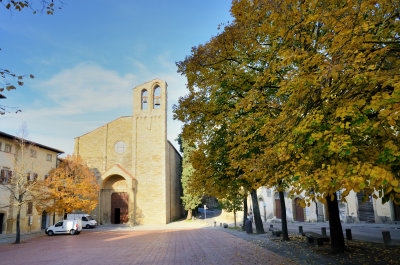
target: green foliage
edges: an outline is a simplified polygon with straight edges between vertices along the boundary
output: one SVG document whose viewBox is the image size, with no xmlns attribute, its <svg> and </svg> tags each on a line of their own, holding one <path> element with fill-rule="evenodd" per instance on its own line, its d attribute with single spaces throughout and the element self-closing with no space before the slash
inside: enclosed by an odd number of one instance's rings
<svg viewBox="0 0 400 265">
<path fill-rule="evenodd" d="M 242 210 L 243 208 L 243 195 L 239 192 L 241 191 L 235 191 L 237 192 L 232 192 L 228 194 L 227 194 L 226 198 L 220 199 L 219 198 L 219 203 L 222 209 L 223 209 L 228 212 L 237 212 Z"/>
<path fill-rule="evenodd" d="M 180 137 L 181 141 L 180 140 L 180 145 L 183 152 L 182 169 L 182 180 L 183 196 L 181 197 L 185 210 L 194 210 L 197 206 L 201 204 L 201 200 L 202 196 L 198 194 L 191 193 L 189 189 L 190 183 L 191 178 L 194 172 L 193 168 L 190 161 L 190 156 L 193 151 L 196 148 Z"/>
</svg>

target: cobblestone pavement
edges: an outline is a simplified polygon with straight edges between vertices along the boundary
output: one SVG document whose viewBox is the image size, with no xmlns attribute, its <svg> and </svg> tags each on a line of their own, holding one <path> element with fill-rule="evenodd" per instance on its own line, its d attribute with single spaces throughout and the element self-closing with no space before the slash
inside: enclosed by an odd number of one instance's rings
<svg viewBox="0 0 400 265">
<path fill-rule="evenodd" d="M 0 261 L 1 265 L 12 264 L 50 264 L 54 265 L 61 264 L 144 264 L 297 264 L 292 261 L 263 248 L 218 229 L 193 229 L 177 230 L 172 229 L 168 230 L 126 231 L 84 231 L 79 235 L 74 236 L 68 235 L 59 235 L 51 237 L 43 236 L 27 240 L 20 245 L 10 244 L 0 245 Z"/>
<path fill-rule="evenodd" d="M 322 246 L 307 243 L 305 238 L 297 234 L 293 233 L 289 235 L 292 240 L 283 242 L 280 237 L 275 237 L 270 232 L 263 234 L 247 234 L 246 232 L 236 229 L 232 229 L 216 228 L 228 233 L 271 251 L 277 254 L 288 258 L 300 264 L 309 265 L 313 264 L 317 265 L 326 264 L 330 264 L 335 265 L 340 264 L 363 265 L 371 264 L 375 265 L 400 264 L 400 246 L 385 248 L 383 244 L 353 240 L 354 241 L 345 241 L 347 250 L 344 253 L 332 255 L 331 252 L 330 244 L 325 244 Z"/>
</svg>

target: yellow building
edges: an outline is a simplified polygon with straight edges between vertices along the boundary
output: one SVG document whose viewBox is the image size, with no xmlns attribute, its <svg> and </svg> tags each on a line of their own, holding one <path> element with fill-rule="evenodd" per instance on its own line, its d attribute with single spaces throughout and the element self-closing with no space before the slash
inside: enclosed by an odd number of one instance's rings
<svg viewBox="0 0 400 265">
<path fill-rule="evenodd" d="M 17 208 L 15 205 L 15 200 L 11 191 L 12 187 L 10 183 L 11 178 L 15 177 L 15 173 L 22 174 L 26 174 L 27 178 L 24 182 L 40 179 L 44 179 L 51 169 L 56 168 L 57 164 L 57 158 L 63 151 L 34 142 L 25 140 L 23 145 L 20 138 L 0 131 L 0 233 L 15 233 L 16 227 Z M 29 194 L 25 196 L 25 202 L 22 208 L 20 219 L 20 224 L 21 232 L 29 232 L 38 231 L 52 224 L 53 219 L 46 212 L 38 213 L 35 208 L 34 201 L 30 201 Z"/>
<path fill-rule="evenodd" d="M 165 81 L 157 79 L 133 88 L 133 115 L 121 117 L 75 139 L 74 153 L 81 156 L 87 163 L 89 167 L 96 172 L 101 189 L 98 208 L 91 214 L 102 224 L 114 223 L 145 224 L 153 224 L 168 223 L 182 216 L 183 210 L 180 199 L 182 192 L 180 179 L 181 173 L 181 156 L 167 139 L 167 85 Z"/>
</svg>

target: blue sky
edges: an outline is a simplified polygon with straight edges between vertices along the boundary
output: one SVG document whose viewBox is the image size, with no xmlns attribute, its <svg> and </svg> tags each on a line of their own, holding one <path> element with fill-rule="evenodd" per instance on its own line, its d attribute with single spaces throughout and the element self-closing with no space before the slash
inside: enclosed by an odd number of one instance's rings
<svg viewBox="0 0 400 265">
<path fill-rule="evenodd" d="M 183 60 L 189 54 L 192 47 L 206 42 L 218 33 L 218 25 L 231 19 L 229 12 L 231 1 L 225 0 L 204 0 L 200 1 L 188 0 L 107 1 L 103 0 L 65 0 L 61 10 L 56 10 L 55 15 L 33 14 L 29 10 L 11 13 L 1 6 L 0 11 L 0 68 L 7 68 L 19 74 L 35 74 L 35 79 L 25 81 L 25 85 L 5 94 L 8 99 L 1 99 L 1 104 L 21 108 L 23 113 L 0 115 L 0 130 L 17 136 L 22 125 L 26 124 L 29 140 L 63 150 L 68 154 L 73 152 L 74 138 L 96 128 L 121 116 L 130 116 L 132 111 L 132 88 L 157 77 L 168 82 L 168 139 L 177 146 L 174 141 L 180 131 L 181 123 L 172 120 L 172 105 L 177 103 L 178 98 L 186 94 L 185 79 L 176 72 L 175 62 Z"/>
</svg>

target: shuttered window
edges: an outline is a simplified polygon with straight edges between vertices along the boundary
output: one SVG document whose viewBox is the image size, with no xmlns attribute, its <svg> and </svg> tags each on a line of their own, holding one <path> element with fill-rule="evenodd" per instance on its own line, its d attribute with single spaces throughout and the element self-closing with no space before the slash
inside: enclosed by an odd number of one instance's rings
<svg viewBox="0 0 400 265">
<path fill-rule="evenodd" d="M 33 203 L 32 202 L 28 202 L 27 209 L 27 215 L 32 215 L 33 207 Z"/>
</svg>

